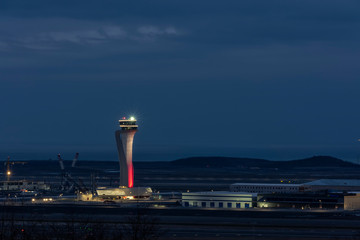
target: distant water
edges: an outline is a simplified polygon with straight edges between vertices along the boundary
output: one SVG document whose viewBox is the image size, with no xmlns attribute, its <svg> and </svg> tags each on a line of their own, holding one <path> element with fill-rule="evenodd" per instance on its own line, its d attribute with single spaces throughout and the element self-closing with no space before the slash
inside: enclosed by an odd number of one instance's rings
<svg viewBox="0 0 360 240">
<path fill-rule="evenodd" d="M 305 158 L 318 155 L 322 155 L 331 156 L 355 163 L 360 163 L 360 151 L 353 149 L 332 148 L 326 149 L 315 148 L 309 149 L 294 149 L 288 148 L 284 149 L 278 148 L 231 148 L 225 149 L 203 148 L 181 148 L 171 149 L 167 148 L 161 149 L 142 149 L 139 147 L 135 147 L 133 159 L 135 161 L 168 161 L 195 156 L 215 156 L 238 157 L 258 158 L 272 160 L 292 160 Z M 64 160 L 70 160 L 74 158 L 76 150 L 72 151 L 69 150 L 61 152 L 50 151 L 4 151 L 0 151 L 0 161 L 6 160 L 7 156 L 9 156 L 14 160 L 48 160 L 50 159 L 57 160 L 57 154 L 61 153 Z M 88 150 L 79 151 L 80 155 L 79 160 L 111 160 L 116 161 L 118 160 L 116 149 L 112 150 L 114 151 L 108 150 L 104 151 Z"/>
</svg>

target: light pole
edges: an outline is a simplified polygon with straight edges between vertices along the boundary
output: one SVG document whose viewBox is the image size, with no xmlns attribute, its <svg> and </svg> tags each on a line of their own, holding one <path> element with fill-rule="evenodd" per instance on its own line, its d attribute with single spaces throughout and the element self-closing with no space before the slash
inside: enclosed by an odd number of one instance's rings
<svg viewBox="0 0 360 240">
<path fill-rule="evenodd" d="M 11 174 L 10 167 L 10 156 L 8 156 L 7 161 L 6 165 L 7 163 L 7 171 L 6 172 L 7 180 L 9 183 Z"/>
</svg>

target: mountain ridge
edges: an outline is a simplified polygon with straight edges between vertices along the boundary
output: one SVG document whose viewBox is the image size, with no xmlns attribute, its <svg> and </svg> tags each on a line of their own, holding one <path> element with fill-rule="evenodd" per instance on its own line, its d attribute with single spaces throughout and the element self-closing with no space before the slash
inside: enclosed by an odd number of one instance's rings
<svg viewBox="0 0 360 240">
<path fill-rule="evenodd" d="M 329 156 L 315 156 L 307 158 L 302 159 L 281 161 L 277 161 L 255 158 L 245 158 L 227 157 L 215 156 L 213 157 L 192 157 L 179 159 L 171 161 L 171 165 L 172 164 L 179 167 L 184 167 L 188 166 L 195 167 L 205 167 L 209 168 L 220 167 L 253 168 L 312 168 L 310 167 L 318 168 L 322 168 L 349 167 L 360 167 L 360 165 L 353 163 L 345 161 L 341 159 Z"/>
</svg>

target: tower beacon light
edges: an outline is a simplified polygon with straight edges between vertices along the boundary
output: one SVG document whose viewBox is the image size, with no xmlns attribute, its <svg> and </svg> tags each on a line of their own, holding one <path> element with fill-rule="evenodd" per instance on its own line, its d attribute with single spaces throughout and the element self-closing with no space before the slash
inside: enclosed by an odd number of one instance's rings
<svg viewBox="0 0 360 240">
<path fill-rule="evenodd" d="M 132 188 L 134 183 L 134 173 L 132 159 L 133 142 L 134 136 L 137 131 L 138 127 L 135 117 L 131 116 L 129 119 L 123 118 L 119 120 L 120 130 L 115 131 L 115 136 L 117 145 L 120 167 L 120 187 L 125 187 Z"/>
</svg>

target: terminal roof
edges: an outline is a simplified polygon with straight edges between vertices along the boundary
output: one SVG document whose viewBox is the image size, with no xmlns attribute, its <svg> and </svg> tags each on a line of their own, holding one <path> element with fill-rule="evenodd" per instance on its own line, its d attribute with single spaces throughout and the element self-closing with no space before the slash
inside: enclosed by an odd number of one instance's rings
<svg viewBox="0 0 360 240">
<path fill-rule="evenodd" d="M 313 181 L 311 182 L 305 183 L 302 185 L 310 185 L 333 186 L 360 186 L 360 180 L 352 179 L 321 179 L 319 180 Z"/>
<path fill-rule="evenodd" d="M 235 183 L 230 185 L 235 185 L 235 186 L 237 185 L 242 186 L 240 185 L 255 186 L 282 186 L 295 187 L 303 185 L 301 184 L 295 184 L 279 183 Z"/>
</svg>

